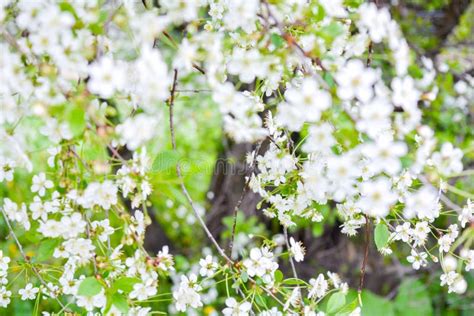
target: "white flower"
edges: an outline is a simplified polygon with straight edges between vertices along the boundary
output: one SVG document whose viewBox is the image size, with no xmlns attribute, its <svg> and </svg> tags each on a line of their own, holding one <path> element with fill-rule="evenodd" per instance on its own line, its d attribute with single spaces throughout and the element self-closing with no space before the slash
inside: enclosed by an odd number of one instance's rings
<svg viewBox="0 0 474 316">
<path fill-rule="evenodd" d="M 420 246 L 424 245 L 424 243 L 425 243 L 429 233 L 430 233 L 430 229 L 428 224 L 429 223 L 425 221 L 423 222 L 418 222 L 412 230 L 412 234 L 413 246 L 417 247 Z"/>
<path fill-rule="evenodd" d="M 10 258 L 8 256 L 4 256 L 2 250 L 0 250 L 0 270 L 6 271 L 8 269 L 8 265 L 10 261 Z"/>
<path fill-rule="evenodd" d="M 397 200 L 397 196 L 391 189 L 391 183 L 388 179 L 384 177 L 380 177 L 375 180 L 371 181 L 363 182 L 361 185 L 361 199 L 357 203 L 364 213 L 370 216 L 377 217 L 384 217 L 388 215 L 391 207 Z"/>
<path fill-rule="evenodd" d="M 454 282 L 450 288 L 450 292 L 451 291 L 457 294 L 463 294 L 466 292 L 468 284 L 467 283 L 465 279 L 461 276 L 459 276 Z"/>
<path fill-rule="evenodd" d="M 89 68 L 90 79 L 88 82 L 88 88 L 91 92 L 99 95 L 104 98 L 109 98 L 118 90 L 122 89 L 125 85 L 126 79 L 125 71 L 123 70 L 123 66 L 115 62 L 113 58 L 108 56 L 104 56 L 90 65 Z"/>
<path fill-rule="evenodd" d="M 33 284 L 29 283 L 25 286 L 25 288 L 19 290 L 19 295 L 21 295 L 21 299 L 24 300 L 31 300 L 35 299 L 38 292 L 39 292 L 39 288 L 35 287 L 33 287 Z"/>
<path fill-rule="evenodd" d="M 388 35 L 388 31 L 389 25 L 391 21 L 389 11 L 385 7 L 380 9 L 373 3 L 363 3 L 359 8 L 360 19 L 358 22 L 358 26 L 362 29 L 366 29 L 368 32 L 372 41 L 375 43 L 380 43 Z"/>
<path fill-rule="evenodd" d="M 330 16 L 338 18 L 343 18 L 347 17 L 347 12 L 344 6 L 343 0 L 321 0 L 319 3 L 322 5 L 327 15 Z"/>
<path fill-rule="evenodd" d="M 447 252 L 450 250 L 451 244 L 452 244 L 454 240 L 448 235 L 444 235 L 438 239 L 439 248 L 440 252 Z"/>
<path fill-rule="evenodd" d="M 408 222 L 406 222 L 401 225 L 397 225 L 395 229 L 395 233 L 393 235 L 393 239 L 396 240 L 401 240 L 406 243 L 410 241 L 411 235 L 411 224 Z"/>
<path fill-rule="evenodd" d="M 259 9 L 258 2 L 254 1 L 240 0 L 234 0 L 232 1 L 225 2 L 227 5 L 227 11 L 224 16 L 223 19 L 225 27 L 231 30 L 235 30 L 241 27 L 245 32 L 250 33 L 255 29 L 255 22 L 257 18 L 257 13 Z"/>
<path fill-rule="evenodd" d="M 43 173 L 39 173 L 41 174 L 35 175 L 33 177 L 33 185 L 31 186 L 31 190 L 33 193 L 38 192 L 39 196 L 44 196 L 45 194 L 46 189 L 51 189 L 54 185 L 52 181 L 46 179 L 46 175 Z"/>
<path fill-rule="evenodd" d="M 423 266 L 426 266 L 427 262 L 426 258 L 427 258 L 428 255 L 424 252 L 418 252 L 413 249 L 411 251 L 411 255 L 407 257 L 407 261 L 410 263 L 412 263 L 413 269 L 418 270 Z"/>
<path fill-rule="evenodd" d="M 44 205 L 41 200 L 38 196 L 34 196 L 34 201 L 30 204 L 29 208 L 32 213 L 32 218 L 35 220 L 40 219 L 44 221 L 48 220 L 47 219 L 47 216 L 46 203 Z"/>
<path fill-rule="evenodd" d="M 321 152 L 326 153 L 331 151 L 331 147 L 336 144 L 336 142 L 333 136 L 334 129 L 329 123 L 323 123 L 319 125 L 311 125 L 308 132 L 308 136 L 303 144 L 302 149 L 307 152 Z"/>
<path fill-rule="evenodd" d="M 173 257 L 169 252 L 169 247 L 167 246 L 163 246 L 162 250 L 159 251 L 157 255 L 157 261 L 159 262 L 157 266 L 158 268 L 164 270 L 162 271 L 174 270 L 173 264 L 174 265 Z"/>
<path fill-rule="evenodd" d="M 122 124 L 117 125 L 116 131 L 120 138 L 120 142 L 127 145 L 127 149 L 134 150 L 144 145 L 149 141 L 154 138 L 159 130 L 159 120 L 156 114 L 152 116 L 145 114 L 141 113 L 136 115 L 132 117 L 127 118 Z"/>
<path fill-rule="evenodd" d="M 263 59 L 258 50 L 256 49 L 245 50 L 237 47 L 233 51 L 230 61 L 228 64 L 228 70 L 230 74 L 239 75 L 239 80 L 245 83 L 250 83 L 254 81 L 256 77 L 261 77 L 265 76 L 267 68 Z"/>
<path fill-rule="evenodd" d="M 461 223 L 461 227 L 465 227 L 467 223 L 473 222 L 474 220 L 474 203 L 469 199 L 468 199 L 466 204 L 463 208 L 460 215 L 459 215 L 458 219 Z"/>
<path fill-rule="evenodd" d="M 109 219 L 104 219 L 106 220 L 98 221 L 93 221 L 91 224 L 92 231 L 96 234 L 97 234 L 99 240 L 103 242 L 107 241 L 109 236 L 114 233 L 114 228 L 110 226 Z"/>
<path fill-rule="evenodd" d="M 198 12 L 199 6 L 201 2 L 197 0 L 165 0 L 160 2 L 160 4 L 167 12 L 167 16 L 177 23 L 184 21 L 188 22 L 194 20 L 198 17 Z"/>
<path fill-rule="evenodd" d="M 204 277 L 212 277 L 214 274 L 218 266 L 217 262 L 215 262 L 213 257 L 210 254 L 203 259 L 200 259 L 199 263 L 201 267 L 200 270 L 200 275 Z"/>
<path fill-rule="evenodd" d="M 414 80 L 411 77 L 407 76 L 403 78 L 395 77 L 392 81 L 391 85 L 393 92 L 392 96 L 392 100 L 395 106 L 402 107 L 406 111 L 410 112 L 417 107 L 417 103 L 420 97 L 421 93 L 416 89 Z"/>
<path fill-rule="evenodd" d="M 55 159 L 57 155 L 61 152 L 61 146 L 56 146 L 58 147 L 52 147 L 47 150 L 50 155 L 48 158 L 47 163 L 48 161 L 48 166 L 50 166 L 52 168 L 56 167 L 55 166 Z"/>
<path fill-rule="evenodd" d="M 440 281 L 441 286 L 447 285 L 448 287 L 448 293 L 452 293 L 453 292 L 459 294 L 463 294 L 467 289 L 467 283 L 463 277 L 459 274 L 454 271 L 450 271 L 441 275 L 440 277 L 441 283 Z"/>
<path fill-rule="evenodd" d="M 442 263 L 443 270 L 448 271 L 455 271 L 458 265 L 457 262 L 456 258 L 450 255 L 448 255 L 443 258 Z"/>
<path fill-rule="evenodd" d="M 278 309 L 279 308 L 273 307 L 272 309 L 263 311 L 257 315 L 260 316 L 283 316 L 283 312 L 282 314 Z"/>
<path fill-rule="evenodd" d="M 464 248 L 464 249 L 461 250 L 460 255 L 463 260 L 465 260 L 465 265 L 466 263 L 465 270 L 468 271 L 473 270 L 474 268 L 474 250 L 469 250 Z"/>
<path fill-rule="evenodd" d="M 359 110 L 359 118 L 356 122 L 357 129 L 368 134 L 372 139 L 376 139 L 378 135 L 383 132 L 391 129 L 391 122 L 390 117 L 393 112 L 393 105 L 385 98 L 375 96 L 372 100 L 371 100 L 360 105 Z"/>
<path fill-rule="evenodd" d="M 222 314 L 228 316 L 246 316 L 250 315 L 251 305 L 249 302 L 238 302 L 232 297 L 226 299 L 225 303 L 227 307 L 223 309 Z"/>
<path fill-rule="evenodd" d="M 4 212 L 10 220 L 15 221 L 23 225 L 23 226 L 25 230 L 29 230 L 31 226 L 29 220 L 28 215 L 26 210 L 26 206 L 23 202 L 20 209 L 17 204 L 9 199 L 10 198 L 4 198 L 3 201 L 4 205 L 3 206 L 3 210 Z"/>
<path fill-rule="evenodd" d="M 293 131 L 297 131 L 301 129 L 302 125 L 306 122 L 318 122 L 321 117 L 321 112 L 331 107 L 332 101 L 330 94 L 326 91 L 320 89 L 318 83 L 312 78 L 305 78 L 299 87 L 290 87 L 285 93 L 286 102 L 281 103 L 278 107 L 278 112 L 275 119 L 278 123 Z"/>
<path fill-rule="evenodd" d="M 16 167 L 16 163 L 12 160 L 8 159 L 4 159 L 4 158 L 0 156 L 0 182 L 3 182 L 5 179 L 8 183 L 8 181 L 12 181 L 13 179 L 14 168 Z"/>
<path fill-rule="evenodd" d="M 361 60 L 354 59 L 348 61 L 345 66 L 336 73 L 335 78 L 339 85 L 337 91 L 338 96 L 343 100 L 350 100 L 355 97 L 359 99 L 360 101 L 365 102 L 369 101 L 373 95 L 373 89 L 372 87 L 378 79 L 377 73 L 372 69 L 365 67 Z"/>
<path fill-rule="evenodd" d="M 424 186 L 415 192 L 407 194 L 405 200 L 404 216 L 408 219 L 410 219 L 416 216 L 420 219 L 426 219 L 432 221 L 438 217 L 440 210 L 441 206 L 439 203 L 438 193 L 432 187 Z"/>
<path fill-rule="evenodd" d="M 401 167 L 400 158 L 407 153 L 407 147 L 405 143 L 392 141 L 391 137 L 379 137 L 375 143 L 367 143 L 362 146 L 362 152 L 370 161 L 368 166 L 371 172 L 375 174 L 378 173 L 385 172 L 390 175 L 394 175 L 400 171 Z"/>
<path fill-rule="evenodd" d="M 291 254 L 294 258 L 296 262 L 300 262 L 304 260 L 305 250 L 301 241 L 297 242 L 295 241 L 293 237 L 291 237 L 290 240 L 290 250 Z"/>
<path fill-rule="evenodd" d="M 295 287 L 286 301 L 283 308 L 284 311 L 287 311 L 290 306 L 297 306 L 301 301 L 302 300 L 300 288 L 299 287 Z"/>
<path fill-rule="evenodd" d="M 134 284 L 133 289 L 128 296 L 132 299 L 138 299 L 136 300 L 141 301 L 145 300 L 150 297 L 155 295 L 157 292 L 157 288 L 158 286 L 157 281 L 152 278 L 147 278 L 147 279 L 139 283 Z"/>
<path fill-rule="evenodd" d="M 106 210 L 110 209 L 111 206 L 117 204 L 117 187 L 111 180 L 107 180 L 102 183 L 94 182 L 89 184 L 82 196 L 77 200 L 81 205 L 86 208 L 91 208 L 97 205 L 101 207 Z"/>
<path fill-rule="evenodd" d="M 11 295 L 11 291 L 7 290 L 6 287 L 2 286 L 1 288 L 0 286 L 0 307 L 2 307 L 4 308 L 8 306 L 11 300 L 10 299 Z"/>
<path fill-rule="evenodd" d="M 164 101 L 170 96 L 170 85 L 172 84 L 172 80 L 168 72 L 168 68 L 161 55 L 160 50 L 154 49 L 150 46 L 145 44 L 141 48 L 141 53 L 139 58 L 133 63 L 133 68 L 136 73 L 136 77 L 137 81 L 132 90 L 138 101 L 141 107 L 150 112 L 156 112 L 155 104 L 159 101 Z M 141 129 L 145 129 L 148 127 L 140 126 Z M 137 136 L 141 136 L 136 133 L 133 133 Z M 153 20 L 157 20 L 155 16 Z M 141 23 L 139 28 L 142 28 Z M 155 78 L 161 78 L 158 80 Z"/>
<path fill-rule="evenodd" d="M 308 296 L 308 298 L 312 299 L 318 297 L 316 298 L 320 298 L 323 297 L 326 293 L 328 289 L 328 283 L 323 274 L 319 274 L 317 278 L 315 279 L 313 278 L 309 280 L 309 284 L 311 285 L 309 289 Z"/>
<path fill-rule="evenodd" d="M 80 307 L 84 307 L 87 311 L 91 312 L 95 308 L 101 308 L 105 306 L 106 302 L 106 297 L 103 290 L 98 294 L 93 296 L 82 296 L 78 295 L 77 298 L 76 304 Z"/>
<path fill-rule="evenodd" d="M 173 296 L 176 302 L 175 305 L 177 310 L 182 312 L 186 311 L 188 306 L 193 308 L 197 308 L 203 306 L 201 299 L 201 297 L 198 292 L 202 289 L 197 283 L 197 275 L 191 274 L 189 278 L 185 276 L 181 276 L 181 282 L 179 286 L 178 290 L 173 292 Z"/>
<path fill-rule="evenodd" d="M 454 147 L 452 143 L 448 142 L 443 144 L 440 151 L 432 154 L 431 160 L 434 166 L 438 169 L 441 174 L 446 175 L 455 174 L 459 173 L 463 170 L 463 166 L 462 161 L 463 153 L 461 149 Z"/>
</svg>

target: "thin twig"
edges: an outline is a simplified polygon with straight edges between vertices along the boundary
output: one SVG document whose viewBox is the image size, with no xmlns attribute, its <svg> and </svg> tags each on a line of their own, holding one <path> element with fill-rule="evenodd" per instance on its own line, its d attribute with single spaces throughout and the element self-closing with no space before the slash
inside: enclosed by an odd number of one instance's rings
<svg viewBox="0 0 474 316">
<path fill-rule="evenodd" d="M 259 142 L 256 147 L 255 151 L 255 155 L 251 164 L 250 169 L 249 175 L 246 180 L 243 190 L 239 199 L 234 208 L 233 213 L 233 222 L 231 235 L 231 239 L 229 243 L 229 256 L 232 256 L 233 244 L 234 244 L 236 227 L 238 209 L 239 209 L 243 201 L 243 199 L 248 190 L 251 177 L 251 175 L 255 169 L 256 163 L 256 158 L 260 150 L 262 143 L 263 142 Z"/>
<path fill-rule="evenodd" d="M 284 235 L 285 239 L 286 246 L 289 253 L 289 259 L 293 274 L 295 279 L 298 279 L 296 268 L 294 262 L 293 257 L 291 253 L 291 248 L 289 242 L 287 227 L 285 226 L 283 226 Z"/>
<path fill-rule="evenodd" d="M 176 164 L 176 169 L 177 175 L 180 181 L 181 190 L 185 196 L 189 203 L 198 221 L 204 230 L 207 236 L 215 246 L 219 253 L 229 264 L 233 264 L 233 262 L 225 253 L 211 233 L 197 210 L 193 201 L 184 183 L 184 179 L 182 175 L 181 170 L 180 164 L 178 161 Z M 178 75 L 177 68 L 174 71 L 173 85 L 172 86 L 171 93 L 168 104 L 169 104 L 169 120 L 171 137 L 171 141 L 173 150 L 177 150 L 174 128 L 173 111 L 174 102 L 177 83 Z"/>
<path fill-rule="evenodd" d="M 25 261 L 25 262 L 29 263 L 32 270 L 44 287 L 49 288 L 48 284 L 46 282 L 35 267 L 31 264 L 29 256 L 28 257 L 24 251 L 24 250 L 15 233 L 6 213 L 5 212 L 3 208 L 0 208 L 6 223 L 9 230 L 10 235 L 12 236 L 18 248 L 18 249 Z M 59 298 L 55 297 L 60 306 L 64 309 L 65 307 L 61 301 L 60 302 Z"/>
</svg>

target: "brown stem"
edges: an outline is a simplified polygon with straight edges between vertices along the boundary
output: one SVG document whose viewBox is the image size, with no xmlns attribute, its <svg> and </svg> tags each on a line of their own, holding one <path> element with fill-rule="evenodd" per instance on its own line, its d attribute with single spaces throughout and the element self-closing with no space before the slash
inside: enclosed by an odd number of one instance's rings
<svg viewBox="0 0 474 316">
<path fill-rule="evenodd" d="M 359 302 L 360 300 L 360 296 L 363 288 L 365 275 L 366 271 L 366 267 L 368 259 L 370 240 L 370 221 L 367 215 L 364 215 L 366 220 L 365 231 L 365 248 L 363 262 L 360 271 L 359 287 L 358 288 Z"/>
</svg>

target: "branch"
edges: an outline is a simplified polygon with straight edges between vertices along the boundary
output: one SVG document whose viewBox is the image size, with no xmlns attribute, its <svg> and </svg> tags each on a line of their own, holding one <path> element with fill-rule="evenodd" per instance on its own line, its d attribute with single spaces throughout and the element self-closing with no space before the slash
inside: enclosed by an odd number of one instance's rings
<svg viewBox="0 0 474 316">
<path fill-rule="evenodd" d="M 290 252 L 291 252 L 291 248 L 289 242 L 287 227 L 285 226 L 283 226 L 284 235 L 285 239 L 286 246 L 289 253 L 289 259 L 293 274 L 295 279 L 298 279 L 297 273 L 293 258 Z"/>
<path fill-rule="evenodd" d="M 214 245 L 220 254 L 229 264 L 233 264 L 233 262 L 225 253 L 211 233 L 197 210 L 193 201 L 184 183 L 184 179 L 181 172 L 181 167 L 179 161 L 176 164 L 176 169 L 177 175 L 180 181 L 180 185 L 182 193 L 184 194 L 193 211 L 195 216 L 208 237 Z M 177 84 L 178 76 L 178 71 L 176 68 L 174 71 L 173 86 L 172 84 L 171 94 L 168 102 L 169 108 L 169 119 L 171 139 L 172 146 L 173 150 L 177 150 L 174 128 L 174 118 L 173 109 Z"/>
<path fill-rule="evenodd" d="M 368 259 L 369 250 L 370 238 L 370 223 L 369 219 L 366 214 L 365 216 L 364 214 L 366 220 L 365 231 L 365 248 L 363 261 L 362 266 L 360 270 L 360 277 L 359 281 L 358 292 L 359 303 L 362 307 L 362 302 L 361 295 L 364 283 L 364 280 L 366 271 L 366 267 Z"/>
</svg>

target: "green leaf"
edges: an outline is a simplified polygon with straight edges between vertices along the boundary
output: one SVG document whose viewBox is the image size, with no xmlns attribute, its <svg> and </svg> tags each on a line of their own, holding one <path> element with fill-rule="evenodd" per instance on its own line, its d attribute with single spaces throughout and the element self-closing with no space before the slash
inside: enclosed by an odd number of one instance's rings
<svg viewBox="0 0 474 316">
<path fill-rule="evenodd" d="M 385 223 L 380 222 L 375 228 L 374 236 L 376 245 L 378 250 L 379 250 L 387 245 L 390 235 L 388 228 Z"/>
<path fill-rule="evenodd" d="M 399 288 L 397 296 L 395 299 L 395 304 L 396 314 L 400 316 L 405 315 L 421 315 L 425 316 L 433 315 L 433 309 L 431 303 L 430 296 L 424 284 L 420 281 L 416 279 L 412 278 L 407 278 L 409 279 L 403 280 Z"/>
<path fill-rule="evenodd" d="M 74 136 L 77 136 L 82 134 L 86 127 L 86 122 L 85 113 L 84 109 L 78 106 L 76 106 L 72 105 L 70 110 L 68 112 L 67 110 L 66 119 L 69 125 L 71 131 Z"/>
<path fill-rule="evenodd" d="M 344 306 L 345 302 L 345 294 L 344 294 L 341 292 L 337 292 L 333 294 L 332 294 L 329 299 L 328 301 L 327 308 L 327 312 L 330 313 L 334 313 L 341 309 Z"/>
<path fill-rule="evenodd" d="M 281 270 L 276 270 L 275 273 L 274 278 L 275 276 L 275 281 L 276 283 L 280 283 L 284 278 L 284 276 Z"/>
<path fill-rule="evenodd" d="M 180 157 L 179 153 L 173 150 L 168 150 L 160 153 L 155 157 L 152 167 L 152 171 L 159 172 L 165 171 L 176 166 L 180 158 Z"/>
<path fill-rule="evenodd" d="M 279 48 L 283 46 L 285 41 L 281 36 L 275 33 L 271 34 L 271 41 L 273 45 L 277 48 Z"/>
<path fill-rule="evenodd" d="M 125 296 L 117 293 L 112 296 L 112 305 L 113 305 L 121 312 L 125 314 L 127 314 L 129 310 L 129 307 L 128 302 Z"/>
<path fill-rule="evenodd" d="M 395 316 L 395 311 L 394 304 L 388 300 L 384 298 L 374 294 L 368 291 L 363 291 L 361 295 L 362 301 L 362 311 L 361 315 L 368 316 L 381 316 L 379 315 L 388 316 Z"/>
<path fill-rule="evenodd" d="M 49 259 L 52 258 L 54 252 L 56 247 L 60 245 L 61 241 L 62 240 L 56 239 L 47 239 L 43 241 L 42 241 L 39 246 L 38 248 L 37 255 L 34 260 L 40 261 L 44 261 Z"/>
<path fill-rule="evenodd" d="M 346 316 L 350 314 L 358 307 L 359 303 L 357 298 L 347 304 L 335 314 L 338 316 Z"/>
<path fill-rule="evenodd" d="M 247 272 L 243 271 L 245 272 L 242 272 L 241 277 L 241 279 L 244 283 L 248 281 L 248 276 Z"/>
<path fill-rule="evenodd" d="M 115 291 L 120 290 L 124 292 L 124 293 L 128 293 L 132 291 L 135 284 L 140 282 L 140 279 L 135 277 L 121 277 L 115 281 L 112 287 L 112 292 L 117 292 Z"/>
<path fill-rule="evenodd" d="M 330 24 L 323 27 L 322 27 L 320 32 L 322 37 L 327 41 L 330 42 L 343 33 L 343 29 L 340 23 L 338 22 L 331 22 Z"/>
<path fill-rule="evenodd" d="M 265 297 L 264 297 L 260 295 L 256 295 L 255 298 L 256 303 L 260 306 L 262 307 L 266 307 L 267 305 L 266 306 L 266 301 Z"/>
<path fill-rule="evenodd" d="M 322 235 L 324 231 L 324 226 L 323 222 L 317 222 L 313 224 L 312 228 L 312 232 L 314 237 L 318 237 Z"/>
<path fill-rule="evenodd" d="M 299 279 L 291 278 L 289 278 L 285 280 L 284 279 L 283 283 L 289 285 L 306 285 L 304 281 Z"/>
<path fill-rule="evenodd" d="M 79 286 L 78 293 L 78 295 L 87 296 L 89 296 L 88 297 L 97 295 L 102 290 L 102 286 L 100 282 L 94 277 L 88 277 L 83 280 Z"/>
</svg>

